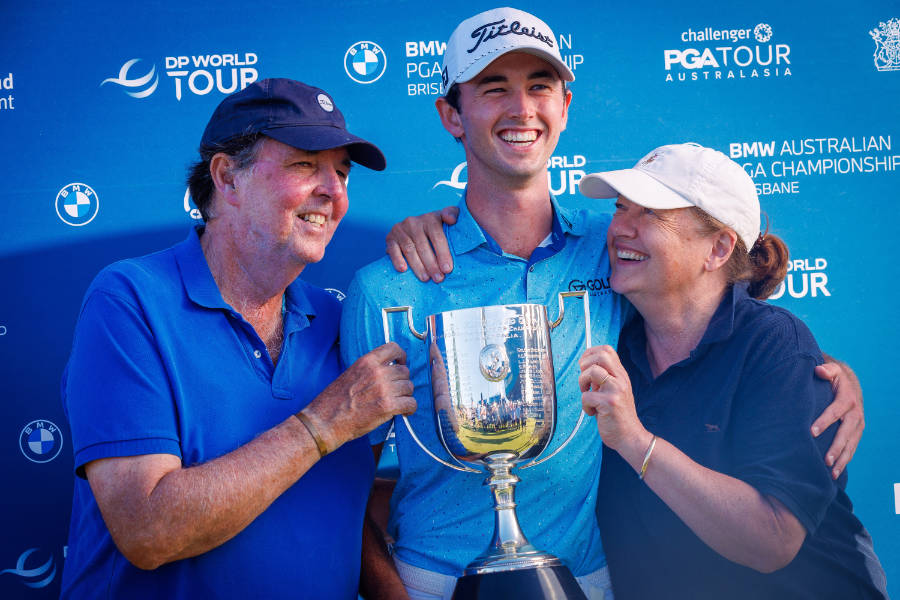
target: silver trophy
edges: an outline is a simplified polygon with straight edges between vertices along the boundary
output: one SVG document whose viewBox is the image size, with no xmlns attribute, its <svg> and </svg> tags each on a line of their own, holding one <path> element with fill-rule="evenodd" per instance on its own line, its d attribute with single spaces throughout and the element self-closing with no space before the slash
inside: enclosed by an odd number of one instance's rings
<svg viewBox="0 0 900 600">
<path fill-rule="evenodd" d="M 590 313 L 586 291 L 558 293 L 559 316 L 550 323 L 544 304 L 513 304 L 453 310 L 427 316 L 425 334 L 416 330 L 409 305 L 381 309 L 386 343 L 390 340 L 390 313 L 405 312 L 410 333 L 425 341 L 437 436 L 452 463 L 435 455 L 421 441 L 405 416 L 401 417 L 414 441 L 434 460 L 454 470 L 489 475 L 485 481 L 493 493 L 495 522 L 492 540 L 487 550 L 467 566 L 455 589 L 454 598 L 585 598 L 572 575 L 557 557 L 531 546 L 521 529 L 515 512 L 514 487 L 519 480 L 512 468 L 526 469 L 550 459 L 572 441 L 584 418 L 582 411 L 569 437 L 551 454 L 541 457 L 553 437 L 556 425 L 556 395 L 550 333 L 564 319 L 564 298 L 580 297 L 583 305 L 586 347 L 590 346 Z"/>
</svg>

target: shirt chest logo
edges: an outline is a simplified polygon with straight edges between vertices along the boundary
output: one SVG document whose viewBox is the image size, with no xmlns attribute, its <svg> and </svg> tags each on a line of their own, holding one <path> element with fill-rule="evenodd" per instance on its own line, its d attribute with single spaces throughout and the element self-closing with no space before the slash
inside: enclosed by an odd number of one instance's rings
<svg viewBox="0 0 900 600">
<path fill-rule="evenodd" d="M 587 290 L 590 296 L 598 296 L 611 294 L 612 290 L 610 286 L 609 277 L 604 278 L 572 279 L 568 284 L 568 291 L 582 291 Z"/>
</svg>

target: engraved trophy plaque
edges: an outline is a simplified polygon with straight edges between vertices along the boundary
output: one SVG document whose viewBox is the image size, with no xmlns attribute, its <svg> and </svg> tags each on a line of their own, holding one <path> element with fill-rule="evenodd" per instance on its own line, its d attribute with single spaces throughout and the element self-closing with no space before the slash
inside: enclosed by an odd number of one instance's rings
<svg viewBox="0 0 900 600">
<path fill-rule="evenodd" d="M 452 310 L 427 316 L 424 334 L 415 329 L 410 306 L 382 308 L 385 341 L 390 341 L 390 313 L 405 312 L 410 332 L 425 343 L 437 436 L 450 461 L 436 456 L 421 441 L 405 416 L 401 416 L 413 440 L 434 460 L 457 471 L 488 474 L 485 484 L 492 490 L 494 501 L 494 533 L 488 549 L 470 563 L 457 583 L 453 599 L 488 598 L 494 599 L 585 598 L 571 572 L 559 559 L 532 546 L 522 532 L 515 511 L 514 488 L 519 479 L 512 470 L 529 468 L 552 458 L 574 438 L 584 418 L 583 411 L 568 438 L 552 454 L 542 457 L 556 429 L 556 394 L 550 334 L 564 319 L 564 297 L 580 297 L 583 305 L 586 347 L 590 347 L 590 315 L 586 291 L 559 293 L 559 316 L 549 323 L 546 306 L 538 304 L 513 304 Z"/>
</svg>

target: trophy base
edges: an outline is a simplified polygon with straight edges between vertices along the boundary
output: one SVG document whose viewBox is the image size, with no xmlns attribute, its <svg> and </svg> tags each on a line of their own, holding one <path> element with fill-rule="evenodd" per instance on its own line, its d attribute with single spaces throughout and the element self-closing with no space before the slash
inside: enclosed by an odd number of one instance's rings
<svg viewBox="0 0 900 600">
<path fill-rule="evenodd" d="M 569 569 L 563 565 L 532 568 L 464 575 L 458 580 L 451 600 L 586 600 L 586 597 Z"/>
</svg>

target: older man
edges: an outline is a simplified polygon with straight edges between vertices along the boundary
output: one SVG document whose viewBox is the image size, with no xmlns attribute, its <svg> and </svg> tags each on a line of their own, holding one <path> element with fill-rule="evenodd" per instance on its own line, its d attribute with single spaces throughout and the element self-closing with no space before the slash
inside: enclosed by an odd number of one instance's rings
<svg viewBox="0 0 900 600">
<path fill-rule="evenodd" d="M 376 170 L 384 170 L 385 160 L 377 147 L 349 133 L 333 99 L 322 90 L 288 79 L 269 79 L 255 83 L 222 101 L 207 125 L 189 183 L 205 223 L 176 246 L 148 256 L 118 262 L 101 272 L 87 291 L 63 383 L 63 400 L 72 430 L 77 475 L 68 554 L 63 580 L 63 597 L 162 598 L 283 597 L 356 598 L 363 517 L 373 470 L 372 453 L 362 435 L 395 415 L 415 409 L 404 353 L 392 343 L 363 355 L 343 373 L 336 343 L 341 305 L 326 292 L 297 279 L 306 265 L 319 260 L 348 206 L 346 184 L 352 161 Z"/>
</svg>

